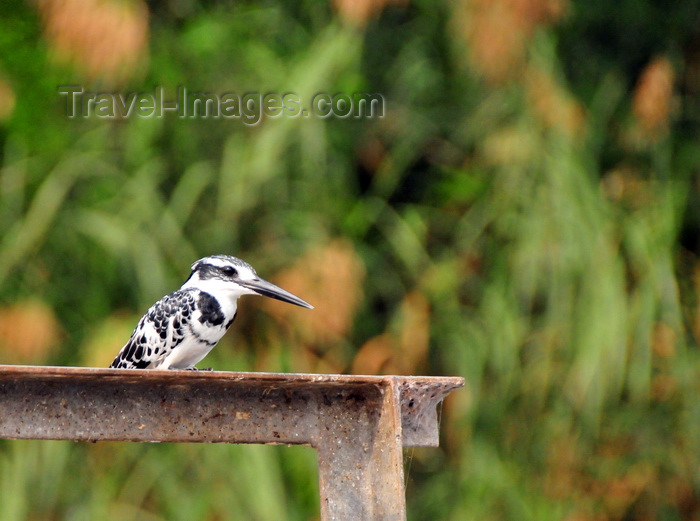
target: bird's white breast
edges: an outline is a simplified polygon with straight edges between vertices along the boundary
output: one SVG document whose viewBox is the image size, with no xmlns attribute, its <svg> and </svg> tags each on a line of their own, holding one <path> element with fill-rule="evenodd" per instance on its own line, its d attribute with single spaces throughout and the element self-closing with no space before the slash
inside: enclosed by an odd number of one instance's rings
<svg viewBox="0 0 700 521">
<path fill-rule="evenodd" d="M 206 356 L 223 336 L 235 315 L 237 308 L 237 302 L 228 298 L 217 299 L 218 303 L 225 318 L 221 324 L 213 325 L 202 319 L 203 315 L 200 309 L 194 310 L 192 318 L 186 326 L 185 336 L 180 344 L 169 352 L 165 358 L 154 368 L 161 369 L 185 369 L 192 368 Z"/>
</svg>

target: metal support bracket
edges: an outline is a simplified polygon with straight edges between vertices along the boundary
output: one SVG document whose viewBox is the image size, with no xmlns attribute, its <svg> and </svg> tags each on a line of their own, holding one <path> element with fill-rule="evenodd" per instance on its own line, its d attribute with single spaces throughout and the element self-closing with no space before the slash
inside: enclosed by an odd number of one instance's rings
<svg viewBox="0 0 700 521">
<path fill-rule="evenodd" d="M 438 447 L 438 425 L 436 407 L 450 392 L 464 385 L 464 379 L 457 377 L 369 376 L 309 374 L 127 370 L 84 368 L 0 365 L 0 438 L 91 441 L 177 442 L 291 444 L 308 444 L 318 451 L 321 521 L 402 521 L 406 519 L 402 447 L 421 446 Z"/>
</svg>

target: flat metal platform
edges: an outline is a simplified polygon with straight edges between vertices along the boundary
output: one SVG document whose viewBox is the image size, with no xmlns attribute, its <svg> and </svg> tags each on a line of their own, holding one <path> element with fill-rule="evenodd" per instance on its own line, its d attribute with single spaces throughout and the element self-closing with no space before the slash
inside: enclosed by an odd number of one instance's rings
<svg viewBox="0 0 700 521">
<path fill-rule="evenodd" d="M 436 405 L 450 392 L 465 385 L 460 377 L 372 376 L 202 371 L 168 371 L 0 365 L 0 438 L 92 441 L 175 442 L 291 444 L 310 445 L 318 451 L 322 521 L 406 520 L 402 447 L 439 445 Z"/>
</svg>

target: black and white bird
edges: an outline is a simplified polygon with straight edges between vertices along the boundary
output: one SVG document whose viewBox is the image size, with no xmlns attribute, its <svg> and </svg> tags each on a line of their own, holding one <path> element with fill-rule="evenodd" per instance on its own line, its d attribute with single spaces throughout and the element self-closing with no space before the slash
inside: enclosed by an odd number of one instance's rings
<svg viewBox="0 0 700 521">
<path fill-rule="evenodd" d="M 114 368 L 141 369 L 191 369 L 211 351 L 232 324 L 236 316 L 238 298 L 244 295 L 262 295 L 310 309 L 314 309 L 310 304 L 281 288 L 258 277 L 252 266 L 237 258 L 226 255 L 215 255 L 200 259 L 192 265 L 190 275 L 180 289 L 164 297 L 153 305 L 140 320 L 129 340 L 120 351 L 110 366 Z"/>
</svg>

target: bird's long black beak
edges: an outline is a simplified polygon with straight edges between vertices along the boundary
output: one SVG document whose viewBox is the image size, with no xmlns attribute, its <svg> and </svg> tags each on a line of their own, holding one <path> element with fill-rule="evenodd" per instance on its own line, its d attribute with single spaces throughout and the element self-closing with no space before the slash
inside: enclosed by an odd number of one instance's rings
<svg viewBox="0 0 700 521">
<path fill-rule="evenodd" d="M 259 278 L 252 280 L 237 280 L 238 284 L 252 290 L 258 294 L 309 309 L 313 309 L 313 306 L 300 298 L 285 290 L 271 283 Z"/>
</svg>

